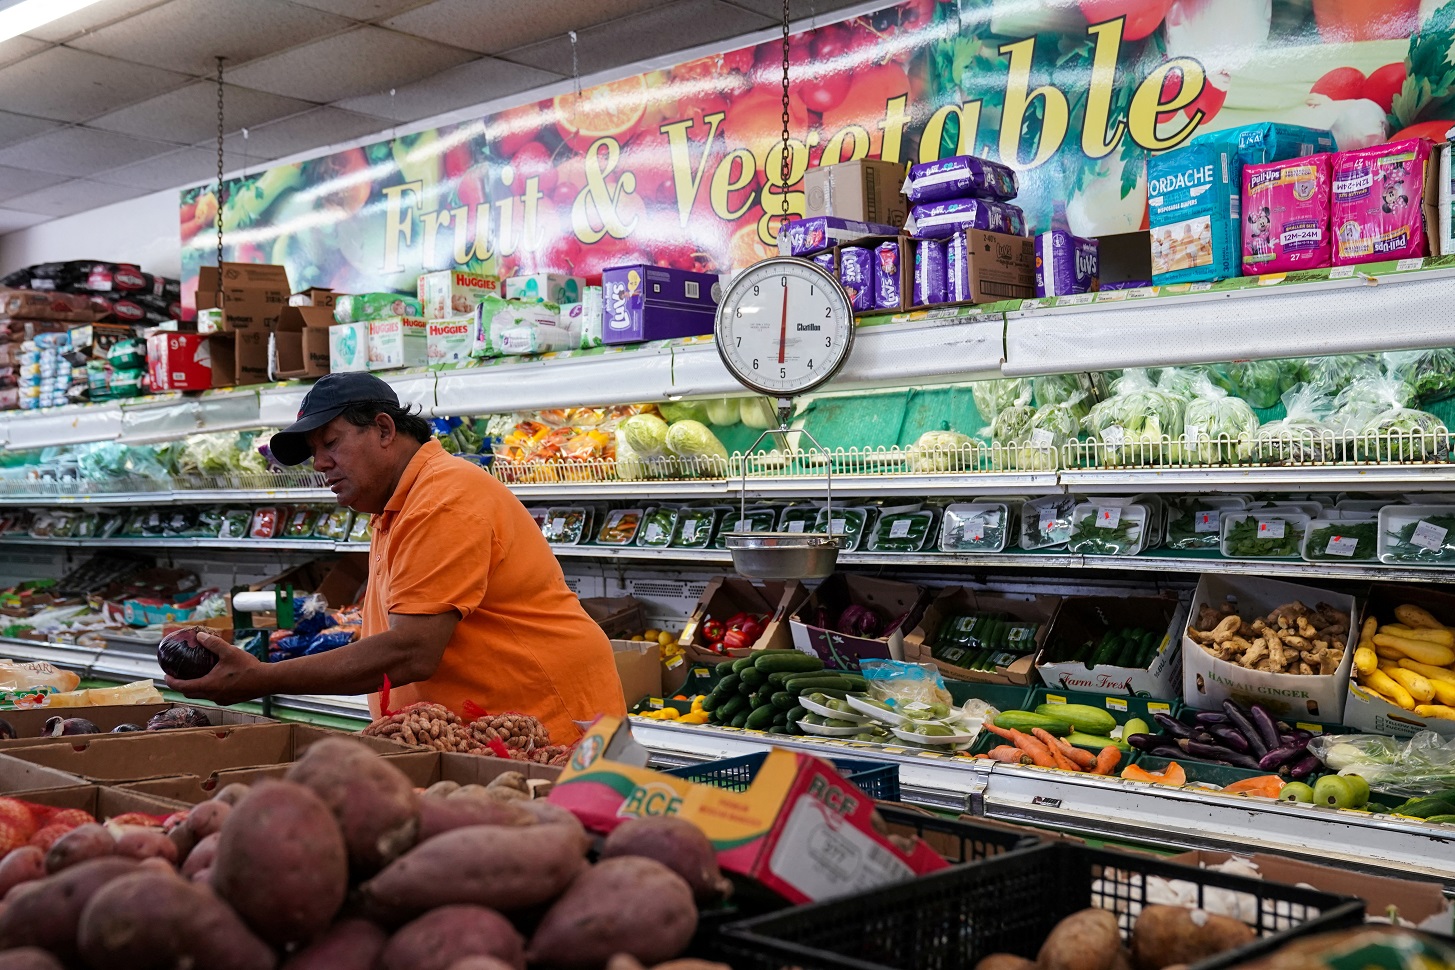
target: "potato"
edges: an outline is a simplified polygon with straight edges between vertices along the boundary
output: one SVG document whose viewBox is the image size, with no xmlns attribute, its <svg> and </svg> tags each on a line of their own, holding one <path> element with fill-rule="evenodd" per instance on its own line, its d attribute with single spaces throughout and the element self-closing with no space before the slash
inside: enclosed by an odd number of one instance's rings
<svg viewBox="0 0 1455 970">
<path fill-rule="evenodd" d="M 461 785 L 456 782 L 448 780 L 442 780 L 435 783 L 425 790 L 423 795 L 430 797 L 446 797 L 460 789 Z"/>
<path fill-rule="evenodd" d="M 93 970 L 169 970 L 176 967 L 206 967 L 210 970 L 273 970 L 277 958 L 210 889 L 158 872 L 138 872 L 110 882 L 90 898 L 81 916 L 77 934 L 78 951 Z"/>
<path fill-rule="evenodd" d="M 181 868 L 181 873 L 183 877 L 191 879 L 199 872 L 210 869 L 215 860 L 220 833 L 215 833 L 202 839 L 188 855 Z"/>
<path fill-rule="evenodd" d="M 1122 944 L 1116 917 L 1111 911 L 1092 908 L 1074 913 L 1059 922 L 1045 940 L 1039 952 L 1037 962 L 1041 970 L 1111 970 Z"/>
<path fill-rule="evenodd" d="M 1173 964 L 1192 964 L 1252 942 L 1256 939 L 1256 932 L 1240 920 L 1179 906 L 1149 905 L 1143 909 L 1133 928 L 1131 948 L 1134 966 L 1139 970 L 1160 970 Z"/>
<path fill-rule="evenodd" d="M 34 947 L 23 947 L 0 952 L 0 970 L 64 970 L 63 966 L 50 954 L 44 950 Z"/>
<path fill-rule="evenodd" d="M 420 798 L 420 818 L 417 843 L 422 843 L 444 832 L 471 825 L 524 826 L 534 824 L 535 816 L 519 804 L 498 802 L 492 799 L 474 798 L 458 799 L 427 795 Z"/>
<path fill-rule="evenodd" d="M 311 745 L 284 777 L 309 788 L 322 799 L 337 820 L 347 846 L 351 866 L 358 875 L 372 875 L 416 843 L 420 812 L 419 798 L 408 778 L 387 760 L 358 741 L 334 737 Z"/>
<path fill-rule="evenodd" d="M 200 803 L 192 808 L 179 824 L 167 832 L 168 836 L 178 848 L 178 861 L 184 861 L 197 843 L 209 836 L 220 831 L 222 826 L 234 806 L 230 803 L 214 799 L 209 801 Z"/>
<path fill-rule="evenodd" d="M 556 899 L 586 867 L 583 844 L 566 826 L 469 826 L 439 835 L 411 850 L 361 887 L 362 896 L 372 908 L 406 917 L 440 906 L 452 904 L 473 904 L 512 914 Z"/>
<path fill-rule="evenodd" d="M 0 950 L 17 947 L 34 946 L 47 950 L 69 965 L 78 961 L 75 945 L 77 927 L 84 908 L 94 894 L 110 881 L 134 873 L 138 866 L 136 860 L 117 857 L 105 857 L 80 863 L 45 879 L 23 884 L 9 894 L 4 911 L 0 913 Z"/>
<path fill-rule="evenodd" d="M 348 855 L 342 834 L 328 806 L 310 789 L 294 782 L 269 780 L 256 785 L 245 800 L 232 810 L 222 827 L 212 868 L 214 888 L 263 939 L 276 946 L 307 942 L 327 928 L 343 904 L 348 885 Z"/>
<path fill-rule="evenodd" d="M 480 955 L 474 955 L 456 961 L 448 966 L 447 970 L 512 970 L 512 965 L 492 956 Z"/>
<path fill-rule="evenodd" d="M 149 829 L 137 827 L 128 829 L 115 837 L 115 855 L 138 859 L 161 858 L 174 867 L 177 863 L 178 851 L 175 843 L 158 829 Z"/>
<path fill-rule="evenodd" d="M 1022 957 L 1004 953 L 996 953 L 983 958 L 975 965 L 975 970 L 1035 970 L 1036 966 L 1035 962 Z"/>
<path fill-rule="evenodd" d="M 283 965 L 281 970 L 372 970 L 387 940 L 387 934 L 375 924 L 363 919 L 347 919 L 339 922 L 308 946 L 291 957 Z"/>
<path fill-rule="evenodd" d="M 513 789 L 525 794 L 530 794 L 528 779 L 521 773 L 517 771 L 506 771 L 492 779 L 487 785 L 487 789 L 504 787 Z"/>
<path fill-rule="evenodd" d="M 699 905 L 708 905 L 721 901 L 732 893 L 732 884 L 720 871 L 712 844 L 697 825 L 676 815 L 628 819 L 611 832 L 605 840 L 601 855 L 602 859 L 625 856 L 636 856 L 654 859 L 670 868 L 688 882 Z"/>
<path fill-rule="evenodd" d="M 697 928 L 698 915 L 691 887 L 679 875 L 657 861 L 639 857 L 622 857 L 604 860 L 581 874 L 550 908 L 535 931 L 527 951 L 529 963 L 564 970 L 597 970 L 618 953 L 630 954 L 648 967 L 681 955 L 690 943 Z"/>
<path fill-rule="evenodd" d="M 522 791 L 512 787 L 504 786 L 487 787 L 485 797 L 504 802 L 528 801 L 532 799 L 532 795 L 527 791 Z"/>
<path fill-rule="evenodd" d="M 242 783 L 231 783 L 216 793 L 213 797 L 212 801 L 233 806 L 239 803 L 250 791 L 250 785 Z"/>
<path fill-rule="evenodd" d="M 40 879 L 46 875 L 45 862 L 45 853 L 35 846 L 22 846 L 8 852 L 0 862 L 0 900 L 13 888 L 20 884 Z"/>
<path fill-rule="evenodd" d="M 637 959 L 629 954 L 615 954 L 607 964 L 605 970 L 647 970 Z"/>
<path fill-rule="evenodd" d="M 79 826 L 56 841 L 46 854 L 46 867 L 48 872 L 55 873 L 83 861 L 116 854 L 116 841 L 104 826 L 94 823 Z"/>
<path fill-rule="evenodd" d="M 402 927 L 386 944 L 378 962 L 378 970 L 446 970 L 457 961 L 470 956 L 492 956 L 515 970 L 525 970 L 523 939 L 505 917 L 491 909 L 472 905 L 450 905 L 435 909 Z"/>
</svg>

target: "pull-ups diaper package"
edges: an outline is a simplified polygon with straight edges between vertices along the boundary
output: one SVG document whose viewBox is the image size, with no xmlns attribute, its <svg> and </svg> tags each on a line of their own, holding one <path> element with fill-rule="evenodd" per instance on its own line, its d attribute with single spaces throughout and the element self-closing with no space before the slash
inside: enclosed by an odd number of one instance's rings
<svg viewBox="0 0 1455 970">
<path fill-rule="evenodd" d="M 1331 224 L 1336 237 L 1334 257 L 1335 266 L 1426 256 L 1429 250 L 1425 225 L 1426 182 L 1431 173 L 1432 142 L 1421 137 L 1338 154 L 1333 160 Z"/>
<path fill-rule="evenodd" d="M 1243 249 L 1242 264 L 1244 276 L 1330 266 L 1332 254 L 1330 227 L 1330 169 L 1332 156 L 1325 153 L 1282 162 L 1245 166 L 1243 173 Z"/>
</svg>

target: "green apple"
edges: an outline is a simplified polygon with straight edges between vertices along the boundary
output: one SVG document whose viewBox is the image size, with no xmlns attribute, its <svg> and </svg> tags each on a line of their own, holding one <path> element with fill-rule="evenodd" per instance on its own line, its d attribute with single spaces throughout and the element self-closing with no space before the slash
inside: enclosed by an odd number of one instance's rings
<svg viewBox="0 0 1455 970">
<path fill-rule="evenodd" d="M 1291 782 L 1283 786 L 1279 797 L 1281 801 L 1305 803 L 1313 803 L 1315 794 L 1314 789 L 1302 782 Z"/>
<path fill-rule="evenodd" d="M 1358 788 L 1349 778 L 1337 775 L 1328 775 L 1318 780 L 1314 786 L 1313 800 L 1315 804 L 1327 807 L 1346 809 L 1354 807 L 1357 801 Z"/>
</svg>

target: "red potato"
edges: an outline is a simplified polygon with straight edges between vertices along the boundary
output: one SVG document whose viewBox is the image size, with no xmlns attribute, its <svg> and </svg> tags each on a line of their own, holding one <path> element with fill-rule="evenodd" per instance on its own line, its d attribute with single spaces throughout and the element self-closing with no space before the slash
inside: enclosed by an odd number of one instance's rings
<svg viewBox="0 0 1455 970">
<path fill-rule="evenodd" d="M 506 803 L 488 799 L 457 799 L 426 795 L 420 798 L 420 817 L 416 843 L 422 843 L 445 832 L 472 825 L 524 826 L 534 824 L 535 816 L 525 809 L 525 803 Z"/>
<path fill-rule="evenodd" d="M 546 913 L 532 937 L 527 953 L 531 965 L 566 970 L 598 970 L 616 954 L 627 953 L 649 967 L 678 956 L 687 948 L 697 928 L 698 912 L 691 888 L 682 877 L 655 860 L 630 856 L 604 860 L 580 875 Z"/>
<path fill-rule="evenodd" d="M 44 950 L 34 947 L 23 947 L 0 952 L 0 970 L 64 970 L 62 964 L 53 956 Z"/>
<path fill-rule="evenodd" d="M 586 868 L 585 848 L 574 832 L 564 826 L 470 826 L 442 834 L 411 850 L 361 887 L 362 896 L 371 907 L 405 917 L 448 904 L 472 904 L 511 913 L 552 901 Z"/>
<path fill-rule="evenodd" d="M 78 957 L 75 945 L 77 927 L 84 908 L 94 894 L 112 880 L 135 873 L 138 865 L 135 860 L 116 857 L 108 857 L 84 862 L 41 880 L 23 884 L 8 895 L 4 912 L 0 914 L 0 950 L 34 945 L 50 952 L 66 963 L 75 963 Z"/>
<path fill-rule="evenodd" d="M 372 970 L 388 938 L 386 933 L 375 924 L 363 919 L 351 919 L 338 922 L 314 942 L 288 959 L 282 966 L 282 970 Z"/>
<path fill-rule="evenodd" d="M 194 806 L 178 824 L 167 833 L 177 846 L 179 860 L 185 860 L 198 842 L 210 835 L 219 832 L 233 808 L 232 804 L 214 799 Z"/>
<path fill-rule="evenodd" d="M 45 853 L 35 846 L 23 846 L 8 853 L 0 863 L 0 900 L 15 886 L 42 878 L 46 875 L 45 862 Z"/>
<path fill-rule="evenodd" d="M 600 858 L 635 856 L 653 859 L 667 866 L 688 882 L 699 905 L 708 905 L 725 899 L 732 892 L 732 883 L 723 876 L 718 866 L 713 846 L 701 829 L 688 820 L 675 816 L 658 816 L 626 820 L 607 836 Z"/>
<path fill-rule="evenodd" d="M 212 801 L 233 806 L 239 803 L 250 791 L 250 786 L 242 783 L 233 783 L 224 787 L 213 796 Z"/>
<path fill-rule="evenodd" d="M 420 811 L 419 798 L 407 776 L 377 753 L 355 740 L 332 738 L 312 744 L 289 770 L 285 779 L 307 786 L 325 803 L 337 820 L 348 849 L 350 863 L 355 872 L 367 875 L 379 870 L 416 843 Z"/>
<path fill-rule="evenodd" d="M 309 941 L 328 927 L 342 906 L 348 887 L 348 857 L 344 840 L 332 813 L 316 793 L 302 785 L 285 781 L 267 781 L 255 786 L 246 799 L 230 812 L 222 828 L 213 865 L 212 887 L 263 939 L 277 947 Z"/>
<path fill-rule="evenodd" d="M 48 852 L 52 846 L 64 836 L 75 829 L 75 825 L 60 823 L 53 823 L 37 829 L 33 836 L 29 839 L 27 844 L 38 848 L 43 852 Z"/>
<path fill-rule="evenodd" d="M 192 879 L 197 873 L 211 868 L 216 856 L 218 842 L 220 838 L 220 833 L 215 833 L 200 840 L 188 855 L 181 868 L 181 874 L 186 878 Z"/>
<path fill-rule="evenodd" d="M 116 854 L 116 841 L 108 830 L 100 824 L 93 823 L 78 827 L 57 840 L 46 853 L 46 867 L 48 872 L 55 873 L 83 861 Z"/>
<path fill-rule="evenodd" d="M 210 889 L 158 872 L 139 872 L 114 880 L 93 895 L 83 911 L 77 931 L 77 948 L 92 970 L 168 970 L 179 967 L 205 967 L 211 970 L 274 970 L 277 956 Z"/>
<path fill-rule="evenodd" d="M 525 970 L 524 941 L 505 917 L 491 909 L 470 905 L 450 905 L 435 909 L 401 928 L 387 943 L 379 959 L 378 970 L 448 970 L 456 961 L 473 956 L 487 956 L 496 958 L 515 970 Z"/>
<path fill-rule="evenodd" d="M 172 866 L 176 866 L 178 859 L 178 851 L 174 842 L 159 830 L 135 828 L 123 832 L 115 837 L 115 855 L 143 860 L 151 858 L 162 859 Z"/>
<path fill-rule="evenodd" d="M 492 956 L 480 955 L 474 955 L 456 961 L 448 966 L 447 970 L 512 970 L 512 965 Z"/>
</svg>

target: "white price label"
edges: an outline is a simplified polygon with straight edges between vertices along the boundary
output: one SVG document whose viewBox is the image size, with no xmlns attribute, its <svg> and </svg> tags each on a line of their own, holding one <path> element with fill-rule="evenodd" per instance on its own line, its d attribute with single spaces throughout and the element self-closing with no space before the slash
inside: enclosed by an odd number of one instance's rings
<svg viewBox="0 0 1455 970">
<path fill-rule="evenodd" d="M 1424 267 L 1425 260 L 1421 257 L 1399 259 L 1397 266 L 1397 271 L 1410 271 L 1419 270 Z"/>
<path fill-rule="evenodd" d="M 1211 291 L 1212 287 L 1212 283 L 1208 282 L 1199 282 L 1191 284 L 1188 291 L 1194 293 Z"/>
<path fill-rule="evenodd" d="M 1120 523 L 1122 510 L 1118 507 L 1108 507 L 1095 509 L 1095 525 L 1099 528 L 1109 529 L 1116 528 Z"/>
<path fill-rule="evenodd" d="M 1358 537 L 1336 535 L 1331 537 L 1326 546 L 1325 554 L 1344 557 L 1354 557 L 1358 544 Z"/>
<path fill-rule="evenodd" d="M 805 529 L 805 523 L 800 520 L 788 522 L 786 525 L 786 531 L 792 533 L 802 533 Z"/>
<path fill-rule="evenodd" d="M 1038 299 L 1032 299 L 1030 300 L 1023 300 L 1020 307 L 1021 310 L 1034 310 L 1039 309 L 1043 306 L 1043 302 Z"/>
<path fill-rule="evenodd" d="M 963 535 L 966 540 L 972 542 L 983 542 L 986 525 L 985 516 L 973 515 L 966 518 L 963 525 Z"/>
<path fill-rule="evenodd" d="M 1092 293 L 1085 293 L 1059 297 L 1057 299 L 1057 306 L 1077 306 L 1090 304 L 1094 301 L 1096 294 Z"/>
<path fill-rule="evenodd" d="M 1038 529 L 1044 535 L 1049 535 L 1058 527 L 1058 517 L 1056 512 L 1053 508 L 1052 510 L 1043 510 L 1040 514 L 1038 522 Z"/>
<path fill-rule="evenodd" d="M 1125 430 L 1120 426 L 1113 425 L 1102 430 L 1101 435 L 1101 439 L 1105 445 L 1113 447 L 1118 447 L 1122 446 L 1125 440 Z"/>
<path fill-rule="evenodd" d="M 550 528 L 552 533 L 558 535 L 564 531 L 566 523 L 565 517 L 557 517 L 550 520 Z"/>
<path fill-rule="evenodd" d="M 691 519 L 683 523 L 682 537 L 684 541 L 694 541 L 699 530 L 699 521 L 695 519 Z"/>
<path fill-rule="evenodd" d="M 1432 551 L 1438 551 L 1443 548 L 1448 530 L 1421 519 L 1411 537 L 1411 543 Z"/>
<path fill-rule="evenodd" d="M 1217 533 L 1220 529 L 1220 518 L 1221 512 L 1217 510 L 1199 510 L 1195 513 L 1194 532 L 1199 533 Z"/>
<path fill-rule="evenodd" d="M 1350 266 L 1345 266 L 1341 267 L 1336 267 L 1330 270 L 1329 275 L 1329 279 L 1349 279 L 1353 277 L 1355 272 L 1354 267 Z"/>
<path fill-rule="evenodd" d="M 1055 438 L 1053 432 L 1044 428 L 1033 429 L 1030 438 L 1030 447 L 1038 449 L 1049 449 L 1053 446 Z"/>
<path fill-rule="evenodd" d="M 644 536 L 644 542 L 651 543 L 660 540 L 664 534 L 661 526 L 657 522 L 648 523 Z"/>
<path fill-rule="evenodd" d="M 1273 518 L 1271 519 L 1257 519 L 1257 534 L 1259 539 L 1282 539 L 1285 535 L 1285 520 Z"/>
<path fill-rule="evenodd" d="M 752 523 L 750 519 L 740 518 L 733 525 L 732 531 L 739 532 L 750 532 Z"/>
<path fill-rule="evenodd" d="M 846 534 L 846 520 L 842 518 L 836 518 L 831 520 L 830 525 L 830 533 L 833 535 L 842 535 Z"/>
<path fill-rule="evenodd" d="M 910 519 L 902 519 L 892 522 L 890 530 L 890 538 L 902 538 L 906 537 L 910 534 L 912 523 Z"/>
</svg>

